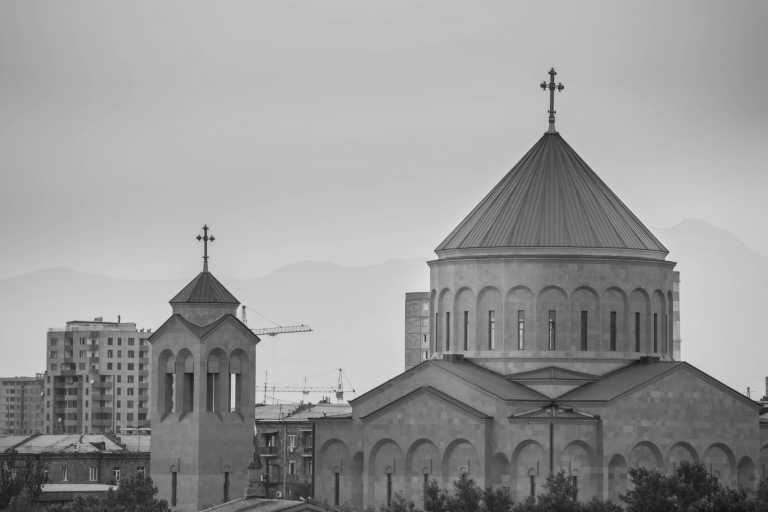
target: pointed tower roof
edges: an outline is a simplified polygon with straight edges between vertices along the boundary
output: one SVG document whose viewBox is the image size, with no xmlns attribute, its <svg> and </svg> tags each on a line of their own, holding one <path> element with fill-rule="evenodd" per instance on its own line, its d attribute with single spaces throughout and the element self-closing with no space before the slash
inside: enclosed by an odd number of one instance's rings
<svg viewBox="0 0 768 512">
<path fill-rule="evenodd" d="M 499 254 L 621 256 L 663 260 L 669 251 L 596 174 L 559 134 L 551 129 L 547 132 L 448 236 L 436 249 L 439 258 Z"/>
<path fill-rule="evenodd" d="M 200 273 L 177 294 L 170 300 L 170 304 L 187 303 L 212 304 L 231 304 L 240 305 L 239 301 L 207 270 Z"/>
</svg>

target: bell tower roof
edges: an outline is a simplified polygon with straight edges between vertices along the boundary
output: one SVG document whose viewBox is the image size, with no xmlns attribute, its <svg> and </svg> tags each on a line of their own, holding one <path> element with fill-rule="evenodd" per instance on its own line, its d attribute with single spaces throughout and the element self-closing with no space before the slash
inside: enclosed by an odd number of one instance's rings
<svg viewBox="0 0 768 512">
<path fill-rule="evenodd" d="M 199 274 L 169 301 L 172 304 L 187 303 L 206 304 L 230 304 L 239 305 L 240 303 L 209 271 L 204 271 Z"/>
</svg>

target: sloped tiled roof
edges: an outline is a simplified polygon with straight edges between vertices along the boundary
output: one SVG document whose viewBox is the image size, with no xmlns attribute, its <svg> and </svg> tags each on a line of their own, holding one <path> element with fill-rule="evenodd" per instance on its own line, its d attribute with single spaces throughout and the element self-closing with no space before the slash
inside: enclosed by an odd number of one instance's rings
<svg viewBox="0 0 768 512">
<path fill-rule="evenodd" d="M 639 251 L 646 257 L 663 259 L 668 251 L 650 231 L 590 168 L 558 133 L 546 133 L 435 250 L 439 254 L 444 251 L 478 249 L 546 248 L 563 250 L 567 253 L 569 249 L 611 249 L 620 252 Z"/>
<path fill-rule="evenodd" d="M 226 304 L 239 304 L 239 302 L 210 272 L 204 271 L 199 274 L 189 283 L 175 296 L 170 301 L 171 304 L 180 303 L 192 303 L 211 304 L 215 303 Z"/>
<path fill-rule="evenodd" d="M 454 360 L 456 361 L 440 360 L 433 360 L 427 361 L 445 370 L 505 400 L 550 400 L 546 396 L 522 384 L 507 380 L 504 376 L 474 363 L 466 359 Z"/>
<path fill-rule="evenodd" d="M 669 371 L 685 364 L 681 362 L 664 361 L 646 362 L 639 361 L 608 373 L 595 382 L 588 383 L 564 394 L 556 399 L 559 401 L 609 401 L 639 386 L 660 376 Z"/>
</svg>

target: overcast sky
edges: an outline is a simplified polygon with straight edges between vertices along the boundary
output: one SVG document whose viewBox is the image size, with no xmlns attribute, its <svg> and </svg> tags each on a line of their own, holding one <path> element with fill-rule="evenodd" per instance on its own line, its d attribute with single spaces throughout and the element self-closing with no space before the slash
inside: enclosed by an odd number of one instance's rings
<svg viewBox="0 0 768 512">
<path fill-rule="evenodd" d="M 687 217 L 699 217 L 733 232 L 757 250 L 768 254 L 766 207 L 768 139 L 765 53 L 768 46 L 768 3 L 759 1 L 685 2 L 496 2 L 410 1 L 138 2 L 5 0 L 0 5 L 0 223 L 4 248 L 0 254 L 0 278 L 54 265 L 126 278 L 191 277 L 200 267 L 194 235 L 204 221 L 213 226 L 215 267 L 222 275 L 258 276 L 294 260 L 321 260 L 357 265 L 404 257 L 430 259 L 435 246 L 546 130 L 547 98 L 538 85 L 554 65 L 567 89 L 557 97 L 558 127 L 563 136 L 650 227 L 668 227 Z"/>
</svg>

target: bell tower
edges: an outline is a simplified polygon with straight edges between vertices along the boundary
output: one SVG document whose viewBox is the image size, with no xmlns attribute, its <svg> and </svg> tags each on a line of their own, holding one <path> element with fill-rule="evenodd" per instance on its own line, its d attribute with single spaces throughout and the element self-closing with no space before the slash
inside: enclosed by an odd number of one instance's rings
<svg viewBox="0 0 768 512">
<path fill-rule="evenodd" d="M 208 266 L 208 245 L 215 240 L 206 224 L 197 239 L 204 245 L 203 270 L 171 300 L 172 314 L 149 339 L 152 347 L 151 404 L 152 439 L 151 450 L 151 475 L 159 491 L 159 497 L 166 500 L 174 511 L 194 511 L 243 496 L 248 484 L 248 466 L 251 461 L 255 394 L 255 347 L 260 340 L 235 316 L 240 302 L 210 273 Z"/>
</svg>

